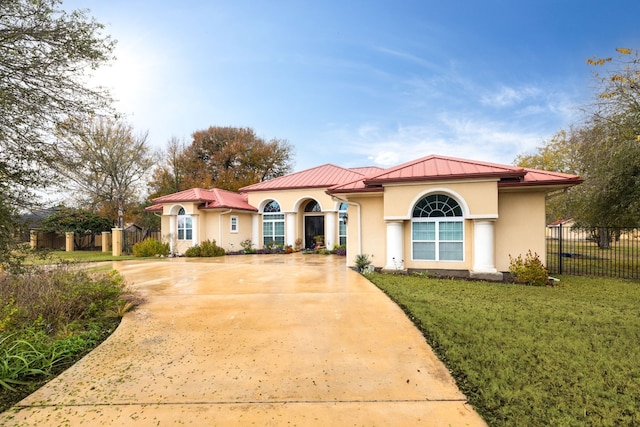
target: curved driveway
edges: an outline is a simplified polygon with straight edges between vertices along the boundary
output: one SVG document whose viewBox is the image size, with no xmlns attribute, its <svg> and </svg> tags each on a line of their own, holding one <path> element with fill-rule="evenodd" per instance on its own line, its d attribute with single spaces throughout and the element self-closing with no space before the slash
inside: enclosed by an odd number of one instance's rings
<svg viewBox="0 0 640 427">
<path fill-rule="evenodd" d="M 343 257 L 294 254 L 279 255 L 232 256 L 204 260 L 182 259 L 118 262 L 113 264 L 133 286 L 142 292 L 148 301 L 127 316 L 113 335 L 89 355 L 15 407 L 0 415 L 0 425 L 51 426 L 63 425 L 166 426 L 179 425 L 210 426 L 218 425 L 303 426 L 347 425 L 352 426 L 414 425 L 429 426 L 485 426 L 482 420 L 466 402 L 448 372 L 401 310 L 365 278 L 345 267 Z"/>
</svg>

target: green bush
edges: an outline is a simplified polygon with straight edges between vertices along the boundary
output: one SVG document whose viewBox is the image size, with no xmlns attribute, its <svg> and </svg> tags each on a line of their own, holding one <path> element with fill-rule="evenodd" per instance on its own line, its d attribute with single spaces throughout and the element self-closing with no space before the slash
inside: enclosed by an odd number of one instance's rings
<svg viewBox="0 0 640 427">
<path fill-rule="evenodd" d="M 196 245 L 190 248 L 185 251 L 185 257 L 216 257 L 225 255 L 226 251 L 222 248 L 216 245 L 215 241 L 205 240 L 200 245 Z"/>
<path fill-rule="evenodd" d="M 510 261 L 509 271 L 517 283 L 534 286 L 546 286 L 548 283 L 548 272 L 542 263 L 537 253 L 534 254 L 529 250 L 524 259 L 519 254 L 516 259 L 509 255 Z"/>
<path fill-rule="evenodd" d="M 148 238 L 143 241 L 134 244 L 132 249 L 134 256 L 139 257 L 148 257 L 152 256 L 161 255 L 165 256 L 169 254 L 169 243 L 164 243 L 152 238 Z"/>
</svg>

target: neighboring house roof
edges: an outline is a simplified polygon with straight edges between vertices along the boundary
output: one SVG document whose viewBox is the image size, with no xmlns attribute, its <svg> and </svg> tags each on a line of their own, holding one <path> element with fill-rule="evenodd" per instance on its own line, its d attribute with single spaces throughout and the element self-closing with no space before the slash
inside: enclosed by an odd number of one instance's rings
<svg viewBox="0 0 640 427">
<path fill-rule="evenodd" d="M 221 208 L 254 211 L 258 210 L 248 203 L 248 199 L 246 194 L 240 194 L 220 189 L 211 189 L 193 188 L 187 190 L 153 199 L 154 205 L 145 209 L 149 211 L 160 210 L 156 206 L 168 203 L 176 203 L 185 202 L 194 203 L 201 202 L 199 209 L 217 209 Z"/>
<path fill-rule="evenodd" d="M 390 183 L 436 181 L 441 180 L 494 178 L 499 180 L 498 187 L 547 186 L 568 186 L 583 182 L 578 176 L 523 168 L 513 166 L 441 156 L 431 155 L 384 170 L 382 173 L 374 174 L 362 179 L 328 188 L 328 193 L 336 193 L 370 191 L 382 191 L 381 185 Z"/>
<path fill-rule="evenodd" d="M 553 222 L 547 225 L 549 227 L 556 227 L 560 225 L 564 225 L 573 223 L 573 219 L 571 218 L 564 218 L 566 219 L 561 219 Z"/>
<path fill-rule="evenodd" d="M 308 188 L 325 188 L 354 181 L 366 177 L 365 172 L 375 171 L 378 172 L 382 169 L 374 167 L 356 168 L 350 169 L 337 166 L 330 164 L 326 164 L 320 166 L 275 178 L 270 180 L 247 186 L 240 189 L 241 192 L 280 190 Z"/>
</svg>

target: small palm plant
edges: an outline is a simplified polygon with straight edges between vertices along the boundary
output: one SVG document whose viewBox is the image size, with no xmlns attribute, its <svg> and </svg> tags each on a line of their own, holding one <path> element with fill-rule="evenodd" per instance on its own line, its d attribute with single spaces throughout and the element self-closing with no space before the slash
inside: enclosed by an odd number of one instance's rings
<svg viewBox="0 0 640 427">
<path fill-rule="evenodd" d="M 368 266 L 371 265 L 372 261 L 370 259 L 368 254 L 358 254 L 355 259 L 354 262 L 359 272 L 364 273 Z"/>
</svg>

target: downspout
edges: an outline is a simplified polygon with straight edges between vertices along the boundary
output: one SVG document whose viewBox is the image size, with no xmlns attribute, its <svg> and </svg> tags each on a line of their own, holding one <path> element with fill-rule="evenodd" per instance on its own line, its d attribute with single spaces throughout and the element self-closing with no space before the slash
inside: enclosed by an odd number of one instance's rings
<svg viewBox="0 0 640 427">
<path fill-rule="evenodd" d="M 233 209 L 230 209 L 225 212 L 221 212 L 219 215 L 219 237 L 221 241 L 218 244 L 219 247 L 223 247 L 222 236 L 222 216 L 230 213 L 233 212 Z"/>
<path fill-rule="evenodd" d="M 357 208 L 357 247 L 358 251 L 357 254 L 362 254 L 362 232 L 361 211 L 361 207 L 360 203 L 346 200 L 340 198 L 332 195 L 332 200 L 347 203 L 347 205 L 356 206 Z M 347 225 L 348 227 L 348 222 Z M 348 264 L 348 259 L 347 262 Z"/>
</svg>

